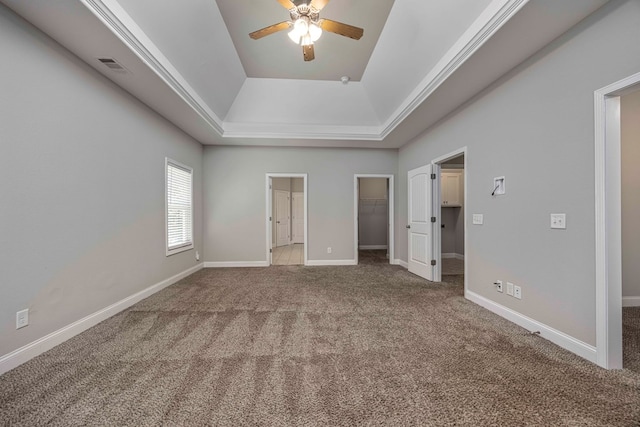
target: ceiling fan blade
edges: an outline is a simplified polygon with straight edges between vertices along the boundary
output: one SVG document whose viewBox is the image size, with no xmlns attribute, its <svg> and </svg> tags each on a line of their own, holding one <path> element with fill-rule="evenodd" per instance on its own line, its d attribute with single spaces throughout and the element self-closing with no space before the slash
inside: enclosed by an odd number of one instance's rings
<svg viewBox="0 0 640 427">
<path fill-rule="evenodd" d="M 326 4 L 330 1 L 328 0 L 312 0 L 310 4 L 310 6 L 314 7 L 315 9 L 319 11 L 326 6 Z"/>
<path fill-rule="evenodd" d="M 296 8 L 296 6 L 292 1 L 288 0 L 277 0 L 280 4 L 288 10 L 293 9 L 291 8 Z"/>
<path fill-rule="evenodd" d="M 361 28 L 334 21 L 327 19 L 322 19 L 319 21 L 319 25 L 323 30 L 331 32 L 347 37 L 358 40 L 363 36 L 363 29 Z"/>
<path fill-rule="evenodd" d="M 310 61 L 314 60 L 315 57 L 314 52 L 314 47 L 312 44 L 308 45 L 303 46 L 303 51 L 304 61 Z"/>
<path fill-rule="evenodd" d="M 289 21 L 284 21 L 279 23 L 278 23 L 253 32 L 248 35 L 253 39 L 256 40 L 276 32 L 284 30 L 289 28 L 291 24 Z"/>
</svg>

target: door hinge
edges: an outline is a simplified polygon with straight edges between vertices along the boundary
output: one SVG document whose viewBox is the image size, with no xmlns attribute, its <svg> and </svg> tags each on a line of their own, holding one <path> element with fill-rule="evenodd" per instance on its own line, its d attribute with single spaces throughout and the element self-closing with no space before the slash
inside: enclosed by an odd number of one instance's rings
<svg viewBox="0 0 640 427">
<path fill-rule="evenodd" d="M 436 260 L 431 260 L 431 265 L 434 266 L 436 265 Z"/>
<path fill-rule="evenodd" d="M 270 215 L 269 220 L 270 221 L 272 221 L 272 217 Z"/>
<path fill-rule="evenodd" d="M 431 174 L 431 179 L 434 180 L 436 179 L 436 174 L 434 173 Z"/>
<path fill-rule="evenodd" d="M 436 217 L 434 216 L 431 217 L 431 222 L 434 223 L 436 222 Z"/>
<path fill-rule="evenodd" d="M 272 189 L 272 185 L 269 185 L 269 189 Z"/>
<path fill-rule="evenodd" d="M 272 253 L 272 249 L 270 247 L 270 253 Z"/>
</svg>

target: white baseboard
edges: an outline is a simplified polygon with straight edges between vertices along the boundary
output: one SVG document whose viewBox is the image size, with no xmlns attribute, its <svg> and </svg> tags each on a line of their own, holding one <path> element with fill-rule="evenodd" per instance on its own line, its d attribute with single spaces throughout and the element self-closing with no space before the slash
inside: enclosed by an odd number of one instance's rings
<svg viewBox="0 0 640 427">
<path fill-rule="evenodd" d="M 640 305 L 640 297 L 622 297 L 622 306 L 625 307 L 639 307 Z"/>
<path fill-rule="evenodd" d="M 349 260 L 308 260 L 306 266 L 341 266 L 358 265 L 355 259 L 351 259 Z"/>
<path fill-rule="evenodd" d="M 103 321 L 128 308 L 138 302 L 171 285 L 203 268 L 203 264 L 199 264 L 195 266 L 132 295 L 94 313 L 87 316 L 13 351 L 0 357 L 0 375 L 26 362 L 94 326 Z"/>
<path fill-rule="evenodd" d="M 402 267 L 406 269 L 408 269 L 408 263 L 400 259 L 395 259 L 390 263 L 395 265 L 399 265 Z"/>
<path fill-rule="evenodd" d="M 596 364 L 596 348 L 590 345 L 546 325 L 490 300 L 473 292 L 466 290 L 465 297 L 471 301 L 508 320 L 530 331 L 540 331 L 540 336 L 567 350 Z"/>
<path fill-rule="evenodd" d="M 453 259 L 464 260 L 464 255 L 456 253 L 442 253 L 441 256 L 442 259 Z"/>
<path fill-rule="evenodd" d="M 379 250 L 386 249 L 389 247 L 386 245 L 361 245 L 360 244 L 359 249 L 364 250 Z"/>
<path fill-rule="evenodd" d="M 205 268 L 224 268 L 245 267 L 268 267 L 269 263 L 266 261 L 233 261 L 231 262 L 205 262 L 204 265 Z"/>
</svg>

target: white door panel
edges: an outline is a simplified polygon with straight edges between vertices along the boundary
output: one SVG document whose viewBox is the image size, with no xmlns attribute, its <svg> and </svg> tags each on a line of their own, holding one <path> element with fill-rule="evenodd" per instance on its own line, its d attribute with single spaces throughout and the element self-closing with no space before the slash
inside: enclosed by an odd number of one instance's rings
<svg viewBox="0 0 640 427">
<path fill-rule="evenodd" d="M 290 215 L 289 192 L 283 191 L 275 190 L 276 200 L 276 246 L 283 246 L 289 244 L 289 233 L 290 227 L 289 222 Z"/>
<path fill-rule="evenodd" d="M 431 221 L 432 213 L 432 181 L 431 176 L 432 170 L 431 165 L 427 165 L 408 172 L 408 190 L 409 202 L 408 211 L 409 215 L 408 222 L 408 239 L 409 245 L 408 263 L 409 271 L 428 280 L 433 280 L 433 268 L 431 264 L 432 256 L 433 234 L 433 226 Z"/>
</svg>

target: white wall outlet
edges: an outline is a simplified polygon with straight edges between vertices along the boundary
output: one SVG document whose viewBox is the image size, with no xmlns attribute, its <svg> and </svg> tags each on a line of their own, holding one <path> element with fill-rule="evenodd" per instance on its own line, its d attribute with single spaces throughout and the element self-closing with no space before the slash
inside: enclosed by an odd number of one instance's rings
<svg viewBox="0 0 640 427">
<path fill-rule="evenodd" d="M 19 310 L 16 314 L 16 329 L 19 329 L 28 326 L 29 322 L 29 312 L 28 308 L 20 311 Z"/>
<path fill-rule="evenodd" d="M 483 214 L 473 214 L 472 220 L 474 225 L 482 225 L 483 223 Z"/>
<path fill-rule="evenodd" d="M 494 282 L 495 288 L 496 286 L 496 291 L 502 293 L 503 291 L 503 282 L 501 280 L 497 280 Z"/>
<path fill-rule="evenodd" d="M 500 176 L 502 177 L 498 177 L 494 178 L 494 180 L 492 196 L 498 195 L 502 195 L 506 193 L 505 184 L 505 176 Z"/>
<path fill-rule="evenodd" d="M 195 257 L 196 261 L 199 261 L 200 260 L 200 256 L 198 251 L 195 252 Z"/>
<path fill-rule="evenodd" d="M 552 229 L 566 229 L 566 214 L 563 213 L 553 214 L 554 213 L 550 214 L 550 225 Z"/>
<path fill-rule="evenodd" d="M 522 299 L 522 294 L 521 287 L 516 285 L 514 287 L 514 292 L 513 296 L 518 299 Z"/>
<path fill-rule="evenodd" d="M 510 282 L 507 282 L 506 287 L 506 291 L 507 295 L 513 296 L 514 294 L 514 284 Z"/>
<path fill-rule="evenodd" d="M 330 247 L 327 248 L 327 253 L 330 254 L 332 253 L 332 248 Z"/>
</svg>

